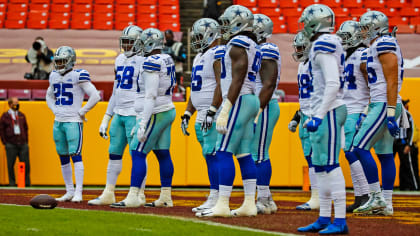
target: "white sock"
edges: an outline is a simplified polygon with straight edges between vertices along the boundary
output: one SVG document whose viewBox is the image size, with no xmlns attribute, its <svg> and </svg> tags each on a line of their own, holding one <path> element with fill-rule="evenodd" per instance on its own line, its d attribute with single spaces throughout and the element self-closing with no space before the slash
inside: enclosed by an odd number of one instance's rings
<svg viewBox="0 0 420 236">
<path fill-rule="evenodd" d="M 84 170 L 84 166 L 82 161 L 81 161 L 74 163 L 75 174 L 76 186 L 76 193 L 82 193 L 83 189 Z"/>
<path fill-rule="evenodd" d="M 247 195 L 253 195 L 255 198 L 256 188 L 256 179 L 245 179 L 247 180 L 243 180 L 244 194 Z"/>
<path fill-rule="evenodd" d="M 335 218 L 345 218 L 346 216 L 346 199 L 345 180 L 342 171 L 341 167 L 338 167 L 333 170 L 327 174 L 328 181 L 331 191 L 332 199 L 334 203 Z"/>
<path fill-rule="evenodd" d="M 268 198 L 270 195 L 270 191 L 269 186 L 267 186 L 257 185 L 258 192 L 257 193 L 257 198 Z"/>
<path fill-rule="evenodd" d="M 209 197 L 217 197 L 219 193 L 219 191 L 215 189 L 210 189 L 210 192 Z"/>
<path fill-rule="evenodd" d="M 317 178 L 315 173 L 315 169 L 316 168 L 312 167 L 310 168 L 309 169 L 309 175 L 311 187 L 311 189 L 318 189 L 318 183 Z"/>
<path fill-rule="evenodd" d="M 329 185 L 327 174 L 326 172 L 317 172 L 316 175 L 319 185 L 318 186 L 320 207 L 320 211 L 319 215 L 323 217 L 331 217 L 331 208 L 332 200 L 331 191 Z"/>
<path fill-rule="evenodd" d="M 376 192 L 374 193 L 381 192 L 381 190 L 379 182 L 377 182 L 369 184 L 370 193 L 371 192 Z"/>
<path fill-rule="evenodd" d="M 230 197 L 232 190 L 232 186 L 219 185 L 219 196 Z"/>
<path fill-rule="evenodd" d="M 360 162 L 359 161 L 355 161 L 350 165 L 351 177 L 353 185 L 354 192 L 354 196 L 361 196 L 361 191 L 360 184 L 357 177 L 358 167 L 357 162 L 360 166 Z"/>
<path fill-rule="evenodd" d="M 67 193 L 74 194 L 74 188 L 72 174 L 73 176 L 71 163 L 67 163 L 67 164 L 61 166 L 63 178 L 65 183 L 66 191 Z"/>
<path fill-rule="evenodd" d="M 356 160 L 350 167 L 351 167 L 352 178 L 353 180 L 353 174 L 354 172 L 354 177 L 357 183 L 358 187 L 358 191 L 360 195 L 356 195 L 355 193 L 356 196 L 360 196 L 368 194 L 370 192 L 369 189 L 369 185 L 367 181 L 367 179 L 364 173 L 363 168 L 360 162 L 361 161 Z"/>
<path fill-rule="evenodd" d="M 392 200 L 393 190 L 383 190 L 383 195 L 386 202 L 388 206 L 392 206 Z"/>
<path fill-rule="evenodd" d="M 122 169 L 122 160 L 110 160 L 108 161 L 107 174 L 107 182 L 105 183 L 116 186 L 117 179 Z"/>
</svg>

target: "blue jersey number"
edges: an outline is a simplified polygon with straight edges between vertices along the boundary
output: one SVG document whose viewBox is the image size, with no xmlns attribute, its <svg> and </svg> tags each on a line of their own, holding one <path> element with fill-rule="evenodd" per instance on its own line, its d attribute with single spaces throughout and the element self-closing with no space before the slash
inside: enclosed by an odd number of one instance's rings
<svg viewBox="0 0 420 236">
<path fill-rule="evenodd" d="M 193 66 L 191 80 L 191 85 L 192 91 L 200 91 L 202 87 L 202 78 L 199 74 L 198 76 L 198 72 L 203 70 L 203 65 L 198 65 L 194 67 Z"/>
<path fill-rule="evenodd" d="M 53 84 L 54 92 L 56 99 L 55 105 L 72 105 L 73 103 L 73 96 L 72 92 L 68 91 L 65 90 L 73 88 L 73 84 L 61 83 L 63 84 Z"/>
<path fill-rule="evenodd" d="M 373 61 L 373 57 L 371 56 L 369 57 L 368 57 L 367 61 L 367 65 L 368 81 L 370 83 L 375 83 L 377 80 L 377 75 L 374 68 L 370 67 L 370 65 Z"/>
<path fill-rule="evenodd" d="M 175 65 L 173 65 L 168 67 L 167 68 L 167 76 L 170 76 L 171 80 L 171 84 L 170 86 L 165 93 L 165 95 L 171 95 L 173 91 L 173 87 L 175 86 L 176 82 Z"/>
<path fill-rule="evenodd" d="M 133 87 L 133 83 L 134 67 L 130 66 L 125 66 L 127 67 L 122 66 L 118 66 L 116 72 L 117 88 L 126 89 L 130 89 Z"/>
<path fill-rule="evenodd" d="M 248 73 L 248 77 L 250 81 L 255 82 L 257 73 L 259 72 L 261 66 L 262 54 L 261 55 L 260 51 L 257 51 L 255 55 L 254 60 L 252 66 L 252 71 Z"/>
<path fill-rule="evenodd" d="M 308 74 L 298 74 L 299 92 L 299 98 L 303 99 L 308 98 L 310 98 L 310 94 L 313 90 L 313 88 L 311 80 Z"/>
<path fill-rule="evenodd" d="M 344 74 L 344 79 L 348 84 L 347 88 L 349 89 L 347 90 L 353 90 L 357 89 L 356 81 L 356 77 L 354 75 L 354 64 L 349 64 L 345 67 Z"/>
</svg>

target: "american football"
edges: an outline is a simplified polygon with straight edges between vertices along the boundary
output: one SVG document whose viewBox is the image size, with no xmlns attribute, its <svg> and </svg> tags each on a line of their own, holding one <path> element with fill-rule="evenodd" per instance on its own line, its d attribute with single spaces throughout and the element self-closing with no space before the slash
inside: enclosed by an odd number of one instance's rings
<svg viewBox="0 0 420 236">
<path fill-rule="evenodd" d="M 33 208 L 38 209 L 53 209 L 57 206 L 57 202 L 54 198 L 47 194 L 41 194 L 34 197 L 30 200 L 30 204 Z"/>
</svg>

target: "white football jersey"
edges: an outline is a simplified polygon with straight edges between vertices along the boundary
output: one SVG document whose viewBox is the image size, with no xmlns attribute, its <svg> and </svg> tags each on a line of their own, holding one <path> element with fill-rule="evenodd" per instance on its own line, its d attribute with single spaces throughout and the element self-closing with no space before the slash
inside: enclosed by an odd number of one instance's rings
<svg viewBox="0 0 420 236">
<path fill-rule="evenodd" d="M 81 109 L 85 94 L 84 90 L 78 85 L 81 83 L 90 83 L 90 76 L 88 71 L 81 69 L 77 69 L 71 71 L 67 73 L 63 76 L 59 73 L 55 71 L 52 71 L 49 77 L 49 82 L 50 86 L 54 92 L 54 95 L 56 99 L 54 106 L 55 116 L 55 120 L 61 122 L 83 122 L 78 112 Z"/>
<path fill-rule="evenodd" d="M 402 85 L 403 77 L 403 66 L 404 64 L 402 54 L 399 45 L 397 41 L 394 37 L 390 36 L 382 36 L 375 40 L 375 41 L 370 47 L 368 51 L 367 60 L 367 67 L 369 87 L 370 89 L 371 102 L 387 102 L 387 85 L 382 68 L 382 65 L 379 60 L 379 55 L 385 53 L 393 53 L 397 56 L 398 60 L 398 92 L 399 94 Z M 401 98 L 398 94 L 397 102 L 401 104 Z"/>
<path fill-rule="evenodd" d="M 110 110 L 114 113 L 124 116 L 135 116 L 134 103 L 138 89 L 137 82 L 139 75 L 140 77 L 141 67 L 143 65 L 144 57 L 135 55 L 131 57 L 127 58 L 124 54 L 120 54 L 115 61 L 115 79 L 113 91 L 112 95 L 114 100 L 113 104 L 109 103 L 108 106 L 114 106 L 107 109 Z"/>
<path fill-rule="evenodd" d="M 193 65 L 191 77 L 191 101 L 197 112 L 196 122 L 201 123 L 204 121 L 206 113 L 212 103 L 214 92 L 216 88 L 216 81 L 213 67 L 214 61 L 219 60 L 225 55 L 225 45 L 217 46 L 207 50 L 204 54 L 202 53 L 197 54 L 193 61 Z"/>
<path fill-rule="evenodd" d="M 153 114 L 159 113 L 170 110 L 176 107 L 174 105 L 172 102 L 172 95 L 173 89 L 176 83 L 175 70 L 175 65 L 170 55 L 166 54 L 155 54 L 145 58 L 142 68 L 143 70 L 142 74 L 146 72 L 158 73 L 159 77 L 159 84 L 157 96 L 155 105 L 153 110 Z M 139 82 L 141 92 L 142 86 Z M 142 76 L 140 76 L 140 80 L 143 80 Z M 147 89 L 146 86 L 143 90 L 148 90 Z"/>
<path fill-rule="evenodd" d="M 258 72 L 260 68 L 261 62 L 261 52 L 258 45 L 251 39 L 246 36 L 240 35 L 236 36 L 230 40 L 226 47 L 226 51 L 225 55 L 222 60 L 221 84 L 222 94 L 223 98 L 226 99 L 232 80 L 232 64 L 231 59 L 229 55 L 232 46 L 236 46 L 240 47 L 245 48 L 247 53 L 248 59 L 248 68 L 239 96 L 247 94 L 254 94 L 256 78 Z"/>
<path fill-rule="evenodd" d="M 362 113 L 365 108 L 369 103 L 369 98 L 370 98 L 368 85 L 360 69 L 360 65 L 362 62 L 362 53 L 367 49 L 363 48 L 358 48 L 352 55 L 347 58 L 345 62 L 344 77 L 344 95 L 343 99 L 346 105 L 348 114 L 358 113 Z"/>
<path fill-rule="evenodd" d="M 311 94 L 311 115 L 315 115 L 319 110 L 323 101 L 324 97 L 324 91 L 326 86 L 324 77 L 320 66 L 314 63 L 316 55 L 323 53 L 331 54 L 337 59 L 340 78 L 336 78 L 342 82 L 343 78 L 342 78 L 344 70 L 345 54 L 341 42 L 341 38 L 333 34 L 322 34 L 318 39 L 313 42 L 309 55 L 309 70 L 311 78 L 313 88 L 313 92 Z M 343 95 L 342 87 L 338 92 L 336 98 L 329 98 L 334 100 L 328 110 L 328 111 L 340 106 L 344 104 L 342 99 Z"/>
<path fill-rule="evenodd" d="M 308 60 L 304 62 L 300 62 L 298 68 L 298 73 L 297 77 L 299 90 L 299 100 L 300 108 L 301 112 L 308 116 L 310 115 L 310 97 L 313 90 L 310 74 L 309 76 L 309 62 Z"/>
<path fill-rule="evenodd" d="M 276 84 L 276 89 L 278 85 L 280 80 L 281 68 L 281 59 L 279 50 L 277 46 L 277 45 L 270 43 L 264 43 L 260 45 L 260 49 L 262 54 L 262 60 L 266 59 L 270 60 L 274 60 L 277 62 L 278 68 L 278 72 Z M 257 74 L 255 95 L 256 94 L 258 97 L 263 86 L 259 72 Z M 272 99 L 277 99 L 278 97 L 279 96 L 274 93 L 273 92 Z"/>
</svg>

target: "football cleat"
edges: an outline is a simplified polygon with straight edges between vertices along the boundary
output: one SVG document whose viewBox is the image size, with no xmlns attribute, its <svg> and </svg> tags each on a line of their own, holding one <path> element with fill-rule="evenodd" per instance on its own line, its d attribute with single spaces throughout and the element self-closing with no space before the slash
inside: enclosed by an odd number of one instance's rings
<svg viewBox="0 0 420 236">
<path fill-rule="evenodd" d="M 94 199 L 88 201 L 88 205 L 109 205 L 116 202 L 115 197 L 115 196 L 114 192 L 104 190 L 102 194 L 98 197 Z"/>
<path fill-rule="evenodd" d="M 298 231 L 301 232 L 319 232 L 319 231 L 324 229 L 328 227 L 331 223 L 329 222 L 326 224 L 321 224 L 317 219 L 317 221 L 309 225 L 302 227 L 298 228 Z"/>
<path fill-rule="evenodd" d="M 196 215 L 198 217 L 229 217 L 231 216 L 231 212 L 229 206 L 229 197 L 223 196 L 219 196 L 219 197 L 216 204 L 213 208 L 200 212 L 197 212 Z"/>
<path fill-rule="evenodd" d="M 160 194 L 159 199 L 158 199 L 151 203 L 147 203 L 146 202 L 145 207 L 173 207 L 173 202 L 171 198 L 171 187 L 162 187 L 161 190 Z"/>
<path fill-rule="evenodd" d="M 130 187 L 129 193 L 128 193 L 126 198 L 123 200 L 117 203 L 113 203 L 109 206 L 115 208 L 134 208 L 142 206 L 145 204 L 145 198 L 140 196 L 143 194 L 139 192 L 140 190 L 139 188 L 135 187 Z"/>
<path fill-rule="evenodd" d="M 236 217 L 247 216 L 256 216 L 258 211 L 256 206 L 254 198 L 250 196 L 245 195 L 245 198 L 243 203 L 241 207 L 237 209 L 231 211 L 231 215 Z"/>
<path fill-rule="evenodd" d="M 392 206 L 387 206 L 386 208 L 378 210 L 374 210 L 373 209 L 372 214 L 376 215 L 387 216 L 392 216 L 394 212 Z"/>
<path fill-rule="evenodd" d="M 319 231 L 319 234 L 323 235 L 332 234 L 348 234 L 349 232 L 347 224 L 342 225 L 338 225 L 333 223 L 333 224 L 328 225 L 325 229 Z"/>
<path fill-rule="evenodd" d="M 192 212 L 199 212 L 204 211 L 210 209 L 216 205 L 218 197 L 218 195 L 212 196 L 210 195 L 205 202 L 201 205 L 192 209 Z"/>
<path fill-rule="evenodd" d="M 380 191 L 376 193 L 371 193 L 371 195 L 368 201 L 363 205 L 354 210 L 353 213 L 358 214 L 373 214 L 373 211 L 376 210 L 381 210 L 385 208 L 386 208 L 386 203 Z"/>
<path fill-rule="evenodd" d="M 271 214 L 271 209 L 269 207 L 269 201 L 267 196 L 267 198 L 260 197 L 256 199 L 258 200 L 257 201 L 256 205 L 257 209 L 257 214 Z"/>
<path fill-rule="evenodd" d="M 277 207 L 277 206 L 271 195 L 270 194 L 268 201 L 268 206 L 271 212 L 271 214 L 276 213 L 278 208 Z"/>
<path fill-rule="evenodd" d="M 83 201 L 82 194 L 83 193 L 76 193 L 72 199 L 71 198 L 71 202 L 77 203 L 81 203 Z"/>
<path fill-rule="evenodd" d="M 311 197 L 309 201 L 303 204 L 296 207 L 296 210 L 314 210 L 319 209 L 320 206 L 319 201 L 319 197 L 318 190 L 316 189 L 312 189 L 311 192 Z"/>
<path fill-rule="evenodd" d="M 69 193 L 67 192 L 66 194 L 59 198 L 56 198 L 56 201 L 60 202 L 64 202 L 71 201 L 73 199 L 74 195 L 74 193 Z"/>
<path fill-rule="evenodd" d="M 363 205 L 369 200 L 369 196 L 370 195 L 366 194 L 362 196 L 355 196 L 355 201 L 352 205 L 348 206 L 347 205 L 346 212 L 349 213 L 353 213 L 354 210 Z"/>
</svg>

